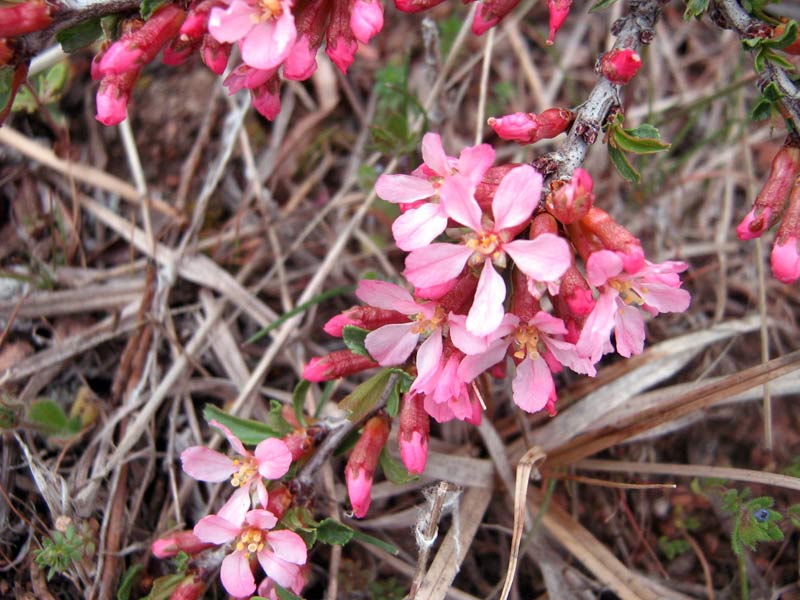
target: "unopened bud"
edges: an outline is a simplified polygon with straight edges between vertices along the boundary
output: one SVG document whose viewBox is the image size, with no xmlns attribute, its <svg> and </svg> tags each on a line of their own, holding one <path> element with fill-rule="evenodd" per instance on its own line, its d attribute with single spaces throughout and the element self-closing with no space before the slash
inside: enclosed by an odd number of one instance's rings
<svg viewBox="0 0 800 600">
<path fill-rule="evenodd" d="M 292 504 L 293 500 L 293 496 L 286 486 L 281 485 L 269 490 L 267 506 L 265 508 L 280 520 Z"/>
<path fill-rule="evenodd" d="M 291 454 L 292 462 L 294 462 L 304 457 L 314 446 L 314 442 L 309 435 L 305 428 L 299 428 L 283 437 L 282 439 L 286 444 Z"/>
<path fill-rule="evenodd" d="M 430 9 L 442 3 L 445 0 L 395 0 L 395 5 L 400 11 L 408 13 L 415 13 Z"/>
<path fill-rule="evenodd" d="M 591 208 L 594 200 L 593 187 L 593 180 L 588 172 L 579 167 L 574 170 L 571 181 L 557 180 L 551 184 L 551 192 L 547 195 L 546 204 L 548 211 L 563 224 L 570 224 L 586 216 Z"/>
<path fill-rule="evenodd" d="M 570 11 L 572 0 L 548 0 L 549 20 L 549 35 L 545 43 L 551 46 L 554 42 L 554 37 L 565 21 Z"/>
<path fill-rule="evenodd" d="M 208 34 L 203 36 L 200 48 L 203 61 L 210 70 L 218 75 L 222 75 L 227 67 L 232 45 L 230 44 L 218 42 L 212 35 Z"/>
<path fill-rule="evenodd" d="M 279 80 L 274 76 L 264 84 L 251 89 L 251 98 L 253 107 L 263 116 L 271 121 L 275 119 L 280 111 Z"/>
<path fill-rule="evenodd" d="M 796 281 L 800 275 L 800 255 L 798 245 L 798 239 L 800 239 L 800 179 L 797 179 L 792 189 L 788 205 L 778 230 L 771 254 L 771 265 L 774 276 L 784 283 L 790 283 Z"/>
<path fill-rule="evenodd" d="M 139 70 L 133 70 L 120 75 L 109 75 L 103 78 L 96 96 L 96 119 L 107 126 L 115 125 L 124 121 L 127 115 L 127 105 L 134 85 L 139 76 Z"/>
<path fill-rule="evenodd" d="M 52 23 L 51 8 L 42 0 L 28 0 L 28 1 L 0 8 L 0 38 L 10 38 L 45 29 Z"/>
<path fill-rule="evenodd" d="M 551 108 L 539 114 L 529 113 L 515 113 L 497 118 L 493 117 L 488 119 L 488 123 L 502 139 L 516 142 L 520 144 L 531 144 L 543 139 L 550 139 L 564 132 L 572 124 L 575 114 L 570 110 L 558 108 Z"/>
<path fill-rule="evenodd" d="M 520 165 L 520 163 L 510 163 L 491 167 L 486 172 L 475 190 L 475 198 L 482 210 L 491 215 L 491 207 L 494 196 L 501 181 L 508 172 Z"/>
<path fill-rule="evenodd" d="M 377 308 L 370 306 L 355 306 L 332 318 L 323 326 L 323 330 L 330 335 L 337 337 L 342 337 L 344 327 L 349 325 L 372 331 L 385 325 L 392 324 L 400 324 L 408 322 L 408 316 L 393 310 Z"/>
<path fill-rule="evenodd" d="M 160 559 L 170 558 L 176 556 L 180 551 L 192 555 L 214 546 L 214 544 L 210 544 L 202 541 L 195 535 L 192 530 L 186 530 L 173 533 L 158 539 L 153 542 L 151 546 L 151 551 L 154 556 Z"/>
<path fill-rule="evenodd" d="M 535 315 L 541 310 L 540 301 L 530 292 L 528 278 L 520 269 L 514 269 L 512 276 L 513 286 L 513 292 L 510 305 L 510 312 L 518 317 L 522 323 L 526 323 L 532 320 Z"/>
<path fill-rule="evenodd" d="M 377 466 L 381 452 L 388 438 L 390 430 L 390 423 L 387 417 L 380 415 L 369 419 L 365 425 L 363 431 L 350 456 L 345 469 L 345 474 L 348 492 L 354 515 L 358 518 L 365 517 L 371 501 L 371 491 L 375 470 Z"/>
<path fill-rule="evenodd" d="M 590 251 L 605 249 L 612 251 L 621 258 L 625 270 L 629 273 L 637 273 L 644 265 L 644 252 L 639 239 L 634 236 L 625 228 L 614 220 L 608 213 L 596 207 L 592 207 L 585 217 L 579 221 L 580 227 L 585 233 L 590 242 L 597 242 Z M 578 250 L 585 253 L 586 249 L 578 245 Z M 588 260 L 588 254 L 583 256 L 584 260 Z"/>
<path fill-rule="evenodd" d="M 424 408 L 424 398 L 421 394 L 409 393 L 403 397 L 400 414 L 398 438 L 401 458 L 407 470 L 413 474 L 419 474 L 424 471 L 427 459 L 430 424 L 430 418 Z"/>
<path fill-rule="evenodd" d="M 481 35 L 489 29 L 493 27 L 517 6 L 520 0 L 485 0 L 480 3 L 472 23 L 472 32 L 476 35 Z"/>
<path fill-rule="evenodd" d="M 313 357 L 304 368 L 302 375 L 304 379 L 315 382 L 327 381 L 350 375 L 378 366 L 380 366 L 369 357 L 354 353 L 349 350 L 339 350 L 322 357 Z"/>
<path fill-rule="evenodd" d="M 780 220 L 791 191 L 800 172 L 800 148 L 784 145 L 776 154 L 772 162 L 770 172 L 750 211 L 736 229 L 737 235 L 741 240 L 747 240 L 759 237 L 767 230 Z"/>
<path fill-rule="evenodd" d="M 207 586 L 205 580 L 197 574 L 188 574 L 175 588 L 169 597 L 169 600 L 200 600 L 204 596 Z"/>
<path fill-rule="evenodd" d="M 614 49 L 604 54 L 600 60 L 600 74 L 607 78 L 610 82 L 616 85 L 625 85 L 636 75 L 642 64 L 641 56 L 632 49 L 626 48 L 624 49 Z"/>
<path fill-rule="evenodd" d="M 383 11 L 383 6 L 380 1 L 360 0 L 355 0 L 350 17 L 350 27 L 355 38 L 362 43 L 367 44 L 373 36 L 380 32 L 383 27 L 384 22 Z"/>
</svg>

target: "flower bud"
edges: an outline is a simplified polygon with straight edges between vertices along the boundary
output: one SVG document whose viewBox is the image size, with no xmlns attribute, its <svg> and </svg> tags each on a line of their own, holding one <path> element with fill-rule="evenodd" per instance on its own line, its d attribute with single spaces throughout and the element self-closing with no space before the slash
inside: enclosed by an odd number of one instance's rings
<svg viewBox="0 0 800 600">
<path fill-rule="evenodd" d="M 292 49 L 283 64 L 283 74 L 286 79 L 293 80 L 304 80 L 310 78 L 317 68 L 316 57 L 318 45 L 313 45 L 309 35 L 300 35 L 298 30 L 298 37 Z"/>
<path fill-rule="evenodd" d="M 407 470 L 413 474 L 419 474 L 424 471 L 427 459 L 430 424 L 430 418 L 424 408 L 424 396 L 414 393 L 408 393 L 403 398 L 400 414 L 398 438 L 401 458 Z"/>
<path fill-rule="evenodd" d="M 168 600 L 200 600 L 204 596 L 206 589 L 206 583 L 203 578 L 198 575 L 190 574 L 176 586 Z"/>
<path fill-rule="evenodd" d="M 400 11 L 408 13 L 415 13 L 424 11 L 434 7 L 442 3 L 445 0 L 395 0 L 395 5 Z"/>
<path fill-rule="evenodd" d="M 304 428 L 299 428 L 284 436 L 282 439 L 286 444 L 290 451 L 293 462 L 305 457 L 314 445 L 314 441 L 309 435 L 308 431 Z"/>
<path fill-rule="evenodd" d="M 776 154 L 772 162 L 770 172 L 750 211 L 736 229 L 737 235 L 742 241 L 757 238 L 779 221 L 796 180 L 800 173 L 800 148 L 788 145 L 784 145 Z"/>
<path fill-rule="evenodd" d="M 549 35 L 546 41 L 547 46 L 554 44 L 554 37 L 565 21 L 571 8 L 572 0 L 548 0 L 549 20 Z"/>
<path fill-rule="evenodd" d="M 484 175 L 481 181 L 476 187 L 475 198 L 482 210 L 491 215 L 491 207 L 494 196 L 501 181 L 509 171 L 521 164 L 519 163 L 509 163 L 501 165 L 490 167 Z"/>
<path fill-rule="evenodd" d="M 588 213 L 578 223 L 588 241 L 588 246 L 580 243 L 575 244 L 583 259 L 587 260 L 590 253 L 597 250 L 606 249 L 615 252 L 622 260 L 624 269 L 629 273 L 634 273 L 640 270 L 644 265 L 644 253 L 640 241 L 625 228 L 612 219 L 608 213 L 596 207 L 592 207 Z"/>
<path fill-rule="evenodd" d="M 195 535 L 192 530 L 185 530 L 172 533 L 156 540 L 151 545 L 151 551 L 154 556 L 160 559 L 170 558 L 176 556 L 180 551 L 192 555 L 214 546 L 214 545 L 202 541 Z"/>
<path fill-rule="evenodd" d="M 280 111 L 280 97 L 279 90 L 280 82 L 276 75 L 266 82 L 266 83 L 251 89 L 251 96 L 253 107 L 263 116 L 271 121 L 275 119 Z"/>
<path fill-rule="evenodd" d="M 379 1 L 361 0 L 355 0 L 350 17 L 350 27 L 355 38 L 362 43 L 367 44 L 373 36 L 380 32 L 383 27 L 384 22 L 383 11 L 383 6 Z"/>
<path fill-rule="evenodd" d="M 293 496 L 285 485 L 279 485 L 269 491 L 267 505 L 265 508 L 279 519 L 281 519 L 286 512 L 291 506 L 293 501 Z"/>
<path fill-rule="evenodd" d="M 497 24 L 501 20 L 519 4 L 519 0 L 485 0 L 479 5 L 472 24 L 472 32 L 476 35 L 481 35 L 486 31 Z"/>
<path fill-rule="evenodd" d="M 109 75 L 103 78 L 96 96 L 96 119 L 107 126 L 119 124 L 127 118 L 127 106 L 131 93 L 139 74 L 139 70 L 133 70 L 120 75 Z"/>
<path fill-rule="evenodd" d="M 567 308 L 572 315 L 583 318 L 589 315 L 594 308 L 595 302 L 591 287 L 581 272 L 577 269 L 575 265 L 571 265 L 567 270 L 562 277 L 560 286 L 559 295 L 566 303 Z"/>
<path fill-rule="evenodd" d="M 800 254 L 798 246 L 798 238 L 800 238 L 800 179 L 797 179 L 791 191 L 789 202 L 776 236 L 771 255 L 771 265 L 774 276 L 783 283 L 792 283 L 800 277 Z"/>
<path fill-rule="evenodd" d="M 502 139 L 516 142 L 520 144 L 531 144 L 543 139 L 550 139 L 562 133 L 572 124 L 575 114 L 570 110 L 558 108 L 551 108 L 539 114 L 529 113 L 515 113 L 497 118 L 493 117 L 488 119 L 488 123 Z"/>
<path fill-rule="evenodd" d="M 339 350 L 331 353 L 324 357 L 313 357 L 304 368 L 302 377 L 313 382 L 319 382 L 331 380 L 350 375 L 378 366 L 378 364 L 368 357 L 354 353 L 349 350 Z"/>
<path fill-rule="evenodd" d="M 511 298 L 510 308 L 510 312 L 518 317 L 521 323 L 526 323 L 532 320 L 533 318 L 541 309 L 539 301 L 530 291 L 528 283 L 528 278 L 520 269 L 514 269 L 512 276 L 513 286 L 513 294 Z"/>
<path fill-rule="evenodd" d="M 51 8 L 42 0 L 30 0 L 0 8 L 0 38 L 10 38 L 45 29 L 52 23 Z"/>
<path fill-rule="evenodd" d="M 640 68 L 642 63 L 641 58 L 633 49 L 627 48 L 623 49 L 614 49 L 604 54 L 600 60 L 600 67 L 599 72 L 611 82 L 616 85 L 625 85 L 634 77 Z"/>
<path fill-rule="evenodd" d="M 345 474 L 348 492 L 354 515 L 358 518 L 365 517 L 371 501 L 371 491 L 375 470 L 377 466 L 381 452 L 388 438 L 390 430 L 390 423 L 388 418 L 382 414 L 369 419 L 365 425 L 363 431 L 350 456 L 345 469 Z"/>
<path fill-rule="evenodd" d="M 326 322 L 322 329 L 328 334 L 335 337 L 342 337 L 344 327 L 350 325 L 371 331 L 388 324 L 402 324 L 408 322 L 408 316 L 394 310 L 377 308 L 370 306 L 354 306 Z"/>
<path fill-rule="evenodd" d="M 570 224 L 586 216 L 591 208 L 594 198 L 593 191 L 593 180 L 588 172 L 579 167 L 574 170 L 571 181 L 557 180 L 551 183 L 551 192 L 547 195 L 546 204 L 548 211 L 561 222 L 565 224 Z"/>
<path fill-rule="evenodd" d="M 211 34 L 203 36 L 200 48 L 203 61 L 210 70 L 218 75 L 222 75 L 227 67 L 232 45 L 231 44 L 223 43 L 216 40 Z"/>
</svg>

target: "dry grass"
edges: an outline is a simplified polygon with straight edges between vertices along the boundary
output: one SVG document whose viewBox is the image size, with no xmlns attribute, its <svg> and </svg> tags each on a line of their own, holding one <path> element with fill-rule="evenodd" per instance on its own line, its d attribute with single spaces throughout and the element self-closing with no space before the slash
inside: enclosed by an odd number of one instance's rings
<svg viewBox="0 0 800 600">
<path fill-rule="evenodd" d="M 282 112 L 273 125 L 255 117 L 245 98 L 227 98 L 198 65 L 176 70 L 156 66 L 137 91 L 129 125 L 103 130 L 93 119 L 86 56 L 79 56 L 62 107 L 68 119 L 62 128 L 35 116 L 16 115 L 0 131 L 0 196 L 3 200 L 0 377 L 4 386 L 0 492 L 0 598 L 115 598 L 121 573 L 139 564 L 143 569 L 133 598 L 172 566 L 149 557 L 148 546 L 157 535 L 192 524 L 218 502 L 219 489 L 186 478 L 175 459 L 183 448 L 212 440 L 200 412 L 209 401 L 243 417 L 265 418 L 270 398 L 287 403 L 305 360 L 338 346 L 319 329 L 323 321 L 355 300 L 341 296 L 289 317 L 256 344 L 245 343 L 253 334 L 329 288 L 351 285 L 369 269 L 394 277 L 403 264 L 388 231 L 391 218 L 364 181 L 365 169 L 408 171 L 416 157 L 380 155 L 371 144 L 370 128 L 381 116 L 374 76 L 387 61 L 409 60 L 410 87 L 451 150 L 494 136 L 476 125 L 493 113 L 577 105 L 594 83 L 593 58 L 608 45 L 607 26 L 621 6 L 590 16 L 579 2 L 553 49 L 543 46 L 544 6 L 528 2 L 494 33 L 477 40 L 462 26 L 447 56 L 435 61 L 435 45 L 424 44 L 420 18 L 391 14 L 377 44 L 363 49 L 346 79 L 324 61 L 308 85 L 285 85 Z M 510 598 L 737 598 L 737 564 L 729 546 L 729 521 L 713 503 L 689 490 L 689 478 L 720 478 L 774 497 L 781 511 L 795 501 L 800 479 L 778 472 L 800 454 L 794 399 L 798 398 L 797 290 L 763 276 L 763 253 L 731 235 L 782 136 L 770 123 L 749 123 L 746 111 L 754 96 L 750 64 L 736 38 L 698 22 L 685 24 L 678 6 L 667 8 L 638 80 L 624 91 L 628 121 L 654 123 L 674 146 L 670 154 L 640 160 L 644 184 L 630 187 L 612 170 L 603 147 L 593 148 L 585 166 L 595 176 L 598 204 L 642 238 L 653 261 L 677 257 L 691 264 L 686 280 L 694 300 L 687 314 L 661 317 L 649 324 L 649 350 L 633 360 L 604 363 L 597 379 L 563 378 L 557 417 L 526 416 L 509 408 L 509 387 L 498 382 L 487 398 L 487 418 L 480 430 L 454 422 L 435 428 L 428 468 L 422 480 L 402 486 L 377 483 L 369 518 L 353 524 L 401 548 L 397 557 L 369 545 L 316 551 L 307 597 L 367 598 L 367 585 L 395 579 L 419 598 L 499 598 L 510 557 L 520 556 Z M 797 597 L 797 536 L 785 521 L 785 544 L 763 544 L 746 558 L 752 597 Z M 68 518 L 95 541 L 96 552 L 49 581 L 35 565 L 32 552 Z M 83 419 L 80 431 L 70 436 L 43 435 L 26 416 L 31 404 L 45 398 Z M 320 513 L 346 519 L 341 462 L 337 460 L 320 472 L 315 506 Z M 670 561 L 657 549 L 660 535 L 675 537 L 680 516 L 695 515 L 702 524 L 688 536 L 691 550 Z M 555 146 L 557 140 L 526 149 L 498 144 L 503 159 L 527 161 Z M 517 462 L 532 447 L 546 454 L 528 487 L 529 468 L 515 481 Z M 455 1 L 432 11 L 439 21 L 469 23 Z M 427 525 L 430 561 L 420 556 L 411 530 L 419 521 Z M 451 482 L 437 506 L 421 490 L 444 480 Z M 334 401 L 354 382 L 334 386 Z M 307 401 L 311 407 L 322 392 L 314 387 Z M 336 417 L 335 402 L 323 414 Z"/>
</svg>

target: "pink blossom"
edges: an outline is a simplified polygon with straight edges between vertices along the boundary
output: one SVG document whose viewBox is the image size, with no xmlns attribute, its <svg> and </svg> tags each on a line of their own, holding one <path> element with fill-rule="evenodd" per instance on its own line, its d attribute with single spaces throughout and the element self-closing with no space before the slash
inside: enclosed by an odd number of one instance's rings
<svg viewBox="0 0 800 600">
<path fill-rule="evenodd" d="M 288 530 L 273 530 L 278 520 L 271 512 L 262 509 L 248 510 L 239 506 L 226 507 L 217 514 L 204 517 L 194 526 L 194 534 L 202 541 L 214 544 L 224 544 L 234 542 L 233 551 L 223 559 L 220 574 L 222 583 L 228 593 L 237 598 L 250 596 L 257 590 L 250 563 L 250 557 L 253 553 L 269 578 L 283 587 L 293 587 L 298 573 L 297 567 L 307 561 L 307 548 L 300 535 Z"/>
<path fill-rule="evenodd" d="M 688 268 L 685 262 L 672 261 L 656 264 L 646 261 L 643 267 L 635 273 L 624 272 L 623 260 L 614 252 L 603 250 L 591 254 L 586 265 L 588 282 L 601 290 L 595 306 L 587 318 L 577 343 L 578 353 L 595 363 L 610 347 L 608 337 L 613 329 L 615 335 L 617 352 L 624 357 L 642 353 L 645 336 L 644 320 L 641 309 L 654 315 L 665 312 L 683 312 L 688 308 L 690 301 L 690 292 L 680 288 L 681 282 L 678 274 Z"/>
<path fill-rule="evenodd" d="M 331 40 L 330 34 L 325 50 L 327 55 L 340 71 L 346 74 L 347 70 L 354 60 L 358 45 L 355 39 L 348 39 L 348 37 L 343 35 L 335 37 Z"/>
<path fill-rule="evenodd" d="M 441 284 L 458 276 L 466 264 L 482 268 L 475 297 L 467 319 L 467 328 L 475 335 L 487 335 L 499 326 L 504 313 L 503 305 L 506 294 L 505 282 L 494 267 L 505 268 L 509 256 L 521 271 L 537 281 L 553 281 L 559 278 L 570 265 L 571 254 L 567 241 L 553 234 L 542 234 L 534 240 L 513 240 L 514 236 L 525 227 L 539 201 L 542 177 L 528 165 L 522 165 L 508 172 L 502 180 L 492 201 L 492 220 L 485 219 L 474 196 L 474 188 L 466 178 L 456 176 L 448 178 L 443 185 L 442 203 L 448 216 L 472 230 L 462 236 L 460 244 L 436 243 L 412 251 L 406 259 L 405 277 L 414 285 L 425 288 Z"/>
<path fill-rule="evenodd" d="M 456 174 L 460 174 L 468 180 L 471 185 L 476 187 L 494 160 L 494 150 L 487 144 L 464 148 L 457 159 L 449 156 L 444 151 L 440 136 L 434 133 L 426 133 L 422 141 L 423 165 L 410 175 L 381 175 L 376 182 L 375 190 L 379 197 L 389 202 L 404 204 L 430 199 L 430 203 L 424 203 L 407 210 L 395 220 L 392 227 L 394 238 L 399 248 L 409 251 L 425 246 L 443 232 L 447 225 L 447 215 L 438 200 L 444 181 Z"/>
<path fill-rule="evenodd" d="M 303 33 L 297 40 L 292 48 L 283 65 L 283 74 L 286 79 L 295 80 L 304 80 L 309 78 L 313 74 L 317 67 L 316 56 L 318 46 L 313 46 L 308 35 Z"/>
<path fill-rule="evenodd" d="M 231 0 L 226 8 L 215 7 L 211 11 L 208 23 L 208 30 L 219 42 L 226 43 L 238 42 L 244 63 L 255 68 L 265 70 L 276 68 L 286 59 L 295 42 L 296 32 L 291 0 L 261 0 L 257 1 L 239 0 Z"/>
<path fill-rule="evenodd" d="M 435 302 L 418 303 L 407 291 L 391 283 L 375 280 L 360 280 L 356 294 L 359 299 L 372 306 L 383 309 L 392 309 L 409 316 L 411 320 L 406 323 L 385 325 L 369 333 L 365 339 L 365 345 L 371 356 L 383 366 L 403 364 L 415 349 L 421 337 L 427 338 L 419 347 L 416 358 L 418 377 L 427 377 L 437 366 L 442 353 L 442 328 L 446 321 L 445 311 Z"/>
<path fill-rule="evenodd" d="M 563 224 L 567 225 L 577 221 L 586 216 L 591 208 L 594 200 L 592 176 L 585 170 L 579 167 L 574 171 L 570 180 L 559 180 L 553 184 L 560 184 L 547 195 L 546 204 L 548 211 Z M 551 183 L 551 189 L 555 186 Z"/>
<path fill-rule="evenodd" d="M 350 19 L 350 27 L 356 39 L 360 42 L 365 44 L 383 28 L 384 21 L 383 12 L 383 6 L 380 1 L 359 0 L 354 1 Z"/>
<path fill-rule="evenodd" d="M 220 482 L 230 478 L 231 483 L 237 490 L 229 502 L 249 507 L 250 501 L 249 494 L 251 487 L 255 487 L 259 501 L 263 507 L 267 505 L 268 497 L 263 479 L 277 480 L 287 473 L 292 460 L 290 450 L 284 441 L 274 438 L 268 438 L 260 442 L 253 453 L 249 452 L 238 438 L 225 426 L 212 419 L 209 424 L 223 433 L 240 458 L 232 459 L 225 455 L 204 446 L 196 446 L 188 448 L 181 453 L 182 469 L 190 476 L 201 481 Z"/>
<path fill-rule="evenodd" d="M 408 393 L 424 395 L 424 410 L 439 423 L 446 422 L 455 419 L 466 421 L 476 425 L 480 423 L 482 413 L 478 399 L 470 392 L 469 382 L 459 377 L 457 371 L 464 354 L 458 350 L 448 347 L 431 370 L 423 376 L 417 376 Z"/>
<path fill-rule="evenodd" d="M 798 251 L 798 238 L 794 236 L 790 236 L 781 245 L 777 239 L 773 246 L 771 254 L 771 264 L 773 275 L 780 281 L 784 283 L 791 283 L 800 278 L 800 254 Z"/>
</svg>

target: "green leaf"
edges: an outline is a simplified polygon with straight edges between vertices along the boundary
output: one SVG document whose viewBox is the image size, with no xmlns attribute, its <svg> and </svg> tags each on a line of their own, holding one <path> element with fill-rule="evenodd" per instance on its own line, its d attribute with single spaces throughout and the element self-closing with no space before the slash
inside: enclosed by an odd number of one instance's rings
<svg viewBox="0 0 800 600">
<path fill-rule="evenodd" d="M 707 11 L 709 4 L 709 0 L 687 0 L 687 5 L 684 14 L 684 18 L 687 22 L 693 18 L 699 18 Z"/>
<path fill-rule="evenodd" d="M 751 111 L 750 116 L 751 120 L 756 121 L 764 120 L 770 117 L 773 107 L 773 103 L 761 97 L 756 103 Z"/>
<path fill-rule="evenodd" d="M 186 576 L 182 574 L 171 574 L 155 579 L 148 595 L 140 600 L 169 600 L 178 585 L 186 579 Z"/>
<path fill-rule="evenodd" d="M 352 538 L 370 544 L 379 548 L 395 556 L 399 554 L 399 549 L 393 545 L 373 536 L 369 535 L 354 529 Z"/>
<path fill-rule="evenodd" d="M 598 0 L 595 4 L 590 7 L 589 12 L 593 12 L 601 10 L 606 8 L 614 4 L 618 0 Z"/>
<path fill-rule="evenodd" d="M 798 35 L 798 23 L 792 20 L 788 22 L 780 36 L 764 40 L 764 46 L 777 50 L 783 49 L 791 45 L 797 41 Z"/>
<path fill-rule="evenodd" d="M 274 588 L 277 594 L 278 600 L 302 600 L 301 596 L 298 596 L 289 590 L 284 588 L 278 584 L 273 582 Z"/>
<path fill-rule="evenodd" d="M 76 25 L 60 31 L 56 34 L 56 39 L 61 45 L 64 52 L 71 53 L 91 44 L 103 34 L 100 18 L 80 22 Z"/>
<path fill-rule="evenodd" d="M 273 399 L 270 402 L 270 409 L 268 415 L 268 421 L 267 425 L 276 433 L 276 437 L 283 437 L 295 430 L 294 426 L 289 423 L 283 415 L 284 404 L 277 400 Z"/>
<path fill-rule="evenodd" d="M 80 432 L 80 423 L 79 419 L 70 419 L 58 404 L 49 400 L 40 400 L 31 404 L 28 413 L 28 420 L 45 434 L 57 436 L 70 436 Z"/>
<path fill-rule="evenodd" d="M 418 479 L 418 476 L 410 474 L 402 464 L 389 454 L 384 445 L 379 458 L 379 462 L 382 470 L 387 479 L 396 485 L 401 485 Z"/>
<path fill-rule="evenodd" d="M 638 183 L 641 181 L 641 177 L 639 173 L 631 164 L 625 155 L 620 150 L 610 145 L 608 147 L 608 152 L 612 163 L 623 178 L 632 183 Z"/>
<path fill-rule="evenodd" d="M 139 578 L 140 575 L 144 568 L 143 564 L 135 564 L 128 568 L 121 580 L 116 596 L 117 600 L 129 600 L 133 587 Z"/>
<path fill-rule="evenodd" d="M 305 398 L 310 387 L 310 382 L 307 380 L 301 379 L 295 387 L 292 393 L 292 401 L 295 417 L 302 427 L 306 427 L 307 425 L 304 414 L 304 406 Z"/>
<path fill-rule="evenodd" d="M 321 542 L 330 545 L 338 545 L 342 546 L 347 544 L 354 536 L 355 531 L 351 528 L 330 517 L 325 519 L 316 527 L 317 539 Z"/>
<path fill-rule="evenodd" d="M 215 420 L 230 429 L 233 434 L 237 437 L 245 444 L 255 445 L 267 438 L 274 437 L 281 437 L 280 433 L 263 423 L 254 420 L 244 419 L 230 415 L 212 404 L 206 404 L 203 410 L 203 415 L 206 421 Z"/>
<path fill-rule="evenodd" d="M 613 127 L 612 132 L 613 145 L 621 150 L 637 154 L 650 154 L 660 152 L 670 148 L 670 144 L 661 141 L 659 132 L 656 128 L 648 124 L 644 124 L 632 129 L 624 129 L 620 127 Z"/>
<path fill-rule="evenodd" d="M 691 549 L 690 543 L 683 539 L 671 539 L 666 536 L 661 536 L 658 541 L 659 550 L 666 556 L 668 560 L 672 561 L 678 556 L 686 552 Z"/>
<path fill-rule="evenodd" d="M 356 354 L 372 358 L 365 346 L 364 342 L 365 338 L 371 331 L 351 325 L 346 325 L 342 331 L 342 338 L 347 348 L 352 352 Z"/>
<path fill-rule="evenodd" d="M 142 16 L 145 20 L 149 19 L 152 15 L 159 8 L 170 1 L 168 0 L 142 0 L 140 7 L 140 12 Z"/>
<path fill-rule="evenodd" d="M 391 369 L 384 369 L 357 386 L 353 391 L 340 401 L 339 407 L 348 412 L 348 419 L 354 422 L 360 421 L 374 409 L 382 394 L 390 377 Z"/>
</svg>

